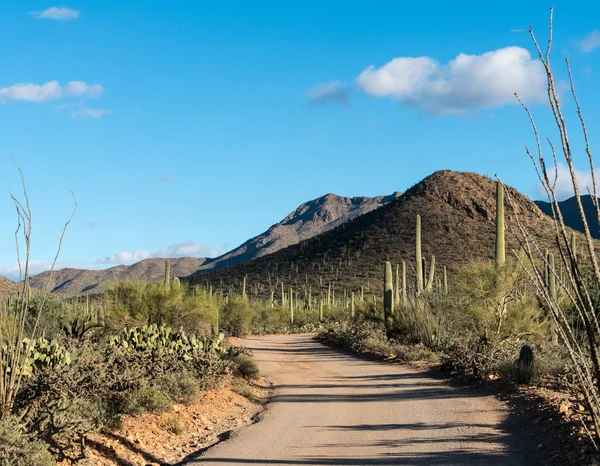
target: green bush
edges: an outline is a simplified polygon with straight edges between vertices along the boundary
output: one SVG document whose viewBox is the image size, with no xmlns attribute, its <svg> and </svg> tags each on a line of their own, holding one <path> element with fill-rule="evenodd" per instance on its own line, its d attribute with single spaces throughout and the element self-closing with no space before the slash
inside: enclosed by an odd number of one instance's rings
<svg viewBox="0 0 600 466">
<path fill-rule="evenodd" d="M 182 372 L 180 373 L 172 373 L 161 376 L 156 382 L 156 386 L 164 393 L 168 395 L 173 402 L 180 403 L 187 405 L 193 404 L 197 399 L 200 392 L 200 385 L 195 378 L 191 376 L 188 372 Z"/>
<path fill-rule="evenodd" d="M 168 418 L 162 423 L 162 427 L 167 430 L 173 433 L 173 434 L 180 435 L 184 433 L 185 429 L 179 420 L 175 417 L 172 416 Z"/>
<path fill-rule="evenodd" d="M 24 425 L 15 416 L 9 415 L 4 415 L 0 421 L 0 465 L 5 466 L 55 466 L 56 462 L 48 450 L 48 446 L 34 435 L 27 433 Z"/>
<path fill-rule="evenodd" d="M 136 415 L 144 413 L 158 413 L 170 411 L 172 407 L 172 402 L 168 395 L 157 388 L 153 387 L 145 387 L 129 393 L 126 398 L 124 408 L 124 413 L 132 415 Z"/>
<path fill-rule="evenodd" d="M 237 374 L 250 379 L 258 380 L 260 377 L 260 371 L 254 359 L 250 356 L 242 353 L 233 358 L 233 361 L 236 365 L 236 370 Z"/>
<path fill-rule="evenodd" d="M 232 335 L 241 337 L 249 334 L 253 328 L 253 324 L 257 313 L 256 309 L 251 306 L 250 305 L 247 300 L 240 298 L 235 298 L 227 302 L 223 308 L 221 314 L 221 328 Z"/>
<path fill-rule="evenodd" d="M 233 378 L 230 383 L 230 387 L 233 392 L 239 394 L 239 395 L 247 398 L 252 399 L 254 395 L 251 389 L 246 380 L 238 378 Z"/>
</svg>

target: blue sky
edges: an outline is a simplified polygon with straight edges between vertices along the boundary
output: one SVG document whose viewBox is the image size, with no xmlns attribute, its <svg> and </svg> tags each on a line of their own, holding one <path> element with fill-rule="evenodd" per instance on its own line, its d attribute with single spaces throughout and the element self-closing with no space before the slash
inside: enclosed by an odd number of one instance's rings
<svg viewBox="0 0 600 466">
<path fill-rule="evenodd" d="M 501 8 L 486 6 L 485 2 L 305 1 L 75 1 L 61 3 L 7 0 L 0 5 L 0 39 L 3 44 L 0 83 L 0 187 L 18 191 L 19 179 L 10 156 L 14 156 L 25 174 L 34 216 L 33 250 L 34 272 L 44 268 L 52 260 L 60 231 L 71 210 L 70 189 L 76 194 L 79 208 L 65 240 L 59 266 L 101 267 L 151 256 L 222 253 L 266 229 L 303 202 L 329 192 L 348 196 L 385 194 L 406 189 L 437 169 L 473 171 L 492 176 L 497 172 L 504 181 L 536 199 L 536 175 L 518 143 L 533 144 L 526 116 L 510 96 L 514 87 L 532 106 L 542 134 L 556 137 L 543 99 L 544 84 L 528 34 L 520 31 L 532 24 L 541 42 L 546 42 L 549 3 L 505 1 Z M 600 98 L 597 88 L 600 59 L 600 4 L 555 1 L 554 67 L 560 79 L 565 79 L 563 58 L 569 56 L 593 145 L 598 134 Z M 0 198 L 0 274 L 15 276 L 14 209 L 6 190 Z M 582 149 L 578 126 L 571 129 L 576 149 Z M 582 152 L 576 164 L 585 178 L 586 161 Z M 566 103 L 566 114 L 573 117 L 573 104 Z"/>
</svg>

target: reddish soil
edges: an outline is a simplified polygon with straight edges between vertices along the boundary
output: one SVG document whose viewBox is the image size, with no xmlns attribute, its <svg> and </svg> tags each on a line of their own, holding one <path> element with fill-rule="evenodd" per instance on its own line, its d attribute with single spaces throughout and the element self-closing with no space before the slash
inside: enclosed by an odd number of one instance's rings
<svg viewBox="0 0 600 466">
<path fill-rule="evenodd" d="M 225 433 L 253 423 L 254 416 L 261 411 L 268 396 L 268 385 L 263 381 L 249 385 L 253 397 L 248 398 L 232 391 L 228 386 L 204 393 L 196 404 L 188 406 L 176 404 L 171 412 L 156 414 L 147 414 L 136 416 L 124 416 L 122 429 L 108 433 L 90 436 L 87 451 L 88 459 L 82 464 L 98 466 L 142 466 L 175 464 L 218 442 Z M 167 428 L 168 423 L 172 423 L 175 418 L 184 432 L 175 434 Z"/>
</svg>

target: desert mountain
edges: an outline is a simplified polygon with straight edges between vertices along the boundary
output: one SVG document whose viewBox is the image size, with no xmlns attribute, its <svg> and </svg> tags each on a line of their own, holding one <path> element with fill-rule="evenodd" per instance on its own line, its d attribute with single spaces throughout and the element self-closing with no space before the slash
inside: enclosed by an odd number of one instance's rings
<svg viewBox="0 0 600 466">
<path fill-rule="evenodd" d="M 171 259 L 171 269 L 174 276 L 185 277 L 191 275 L 201 269 L 223 268 L 266 255 L 314 236 L 340 225 L 363 214 L 371 211 L 399 197 L 400 192 L 387 196 L 346 198 L 331 193 L 301 205 L 280 222 L 274 225 L 260 235 L 251 239 L 232 251 L 214 259 L 203 259 L 189 258 Z M 158 281 L 164 277 L 164 259 L 146 259 L 130 266 L 122 265 L 103 270 L 65 269 L 54 271 L 51 290 L 55 292 L 70 295 L 88 292 L 97 292 L 101 290 L 101 284 L 112 279 Z M 31 278 L 31 286 L 35 288 L 44 288 L 50 273 L 46 272 Z"/>
<path fill-rule="evenodd" d="M 2 276 L 0 276 L 0 295 L 5 295 L 15 293 L 17 290 L 17 284 L 6 278 Z"/>
<path fill-rule="evenodd" d="M 107 269 L 99 270 L 74 269 L 70 268 L 56 270 L 53 274 L 50 290 L 61 294 L 72 295 L 88 292 L 93 293 L 101 290 L 100 285 L 111 280 L 131 280 L 158 281 L 164 279 L 165 267 L 165 259 L 153 258 L 143 260 L 130 266 L 121 265 Z M 197 271 L 205 259 L 191 258 L 170 258 L 172 274 L 179 277 L 187 276 Z M 30 278 L 31 287 L 41 289 L 45 288 L 50 272 L 44 272 Z"/>
<path fill-rule="evenodd" d="M 436 172 L 414 186 L 394 201 L 345 223 L 327 232 L 274 253 L 239 265 L 230 269 L 198 274 L 190 279 L 192 284 L 212 285 L 216 289 L 239 292 L 243 277 L 247 275 L 248 289 L 265 296 L 273 289 L 278 300 L 282 281 L 286 290 L 292 288 L 299 290 L 310 287 L 313 294 L 326 294 L 329 284 L 335 284 L 335 290 L 358 291 L 364 284 L 366 293 L 380 293 L 383 279 L 383 263 L 389 259 L 394 265 L 406 260 L 410 277 L 414 268 L 414 251 L 416 216 L 420 214 L 422 221 L 422 249 L 428 264 L 432 253 L 436 258 L 438 276 L 443 265 L 447 266 L 450 282 L 457 268 L 471 260 L 492 258 L 494 253 L 495 223 L 495 180 L 473 173 L 461 173 L 444 170 Z M 515 210 L 534 236 L 544 244 L 550 245 L 552 233 L 551 221 L 531 200 L 514 189 L 507 187 L 506 205 L 507 243 L 508 252 L 519 247 L 517 239 L 510 231 L 515 228 L 514 215 Z M 509 195 L 514 204 L 514 211 L 508 205 Z"/>
<path fill-rule="evenodd" d="M 575 198 L 575 196 L 564 201 L 558 202 L 566 225 L 571 228 L 578 231 L 583 232 L 583 226 Z M 592 197 L 588 195 L 583 195 L 581 198 L 584 211 L 592 237 L 600 240 L 600 227 L 598 223 L 596 212 L 592 201 Z M 537 206 L 545 213 L 549 216 L 552 216 L 552 209 L 550 203 L 543 201 L 534 201 Z"/>
<path fill-rule="evenodd" d="M 265 232 L 247 241 L 235 249 L 217 258 L 209 259 L 202 265 L 201 269 L 225 268 L 260 257 L 270 254 L 289 246 L 323 233 L 359 216 L 376 209 L 401 196 L 398 191 L 388 196 L 368 197 L 344 197 L 333 194 L 328 194 L 301 205 L 280 222 L 272 226 Z"/>
</svg>

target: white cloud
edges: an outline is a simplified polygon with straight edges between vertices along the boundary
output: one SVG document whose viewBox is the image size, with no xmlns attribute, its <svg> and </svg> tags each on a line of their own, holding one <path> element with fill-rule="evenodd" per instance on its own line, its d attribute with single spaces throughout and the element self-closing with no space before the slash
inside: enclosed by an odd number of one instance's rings
<svg viewBox="0 0 600 466">
<path fill-rule="evenodd" d="M 348 91 L 347 86 L 339 81 L 335 81 L 327 83 L 323 83 L 316 86 L 305 92 L 304 95 L 309 101 L 309 103 L 316 105 L 322 105 L 334 103 L 336 104 L 345 105 L 348 100 Z"/>
<path fill-rule="evenodd" d="M 150 251 L 143 250 L 139 250 L 134 252 L 130 252 L 124 251 L 99 259 L 98 263 L 103 264 L 129 264 L 153 257 Z"/>
<path fill-rule="evenodd" d="M 80 12 L 74 9 L 57 7 L 51 7 L 41 12 L 30 12 L 30 14 L 34 16 L 38 19 L 48 19 L 53 20 L 64 21 L 76 19 L 80 16 Z"/>
<path fill-rule="evenodd" d="M 0 103 L 11 101 L 25 101 L 37 103 L 69 97 L 80 96 L 97 97 L 101 95 L 104 90 L 102 86 L 98 84 L 90 85 L 81 81 L 71 81 L 64 86 L 60 86 L 59 82 L 54 80 L 43 84 L 21 83 L 15 84 L 9 87 L 0 88 Z"/>
<path fill-rule="evenodd" d="M 220 255 L 221 252 L 191 241 L 178 243 L 171 245 L 154 252 L 146 250 L 140 250 L 133 252 L 124 251 L 99 259 L 98 264 L 131 264 L 149 258 L 170 258 L 195 256 L 200 257 L 214 257 Z"/>
<path fill-rule="evenodd" d="M 564 200 L 574 196 L 574 191 L 571 176 L 568 167 L 564 164 L 560 163 L 557 165 L 558 169 L 558 174 L 556 188 L 556 195 L 559 200 Z M 580 194 L 588 194 L 587 190 L 588 186 L 591 192 L 593 190 L 592 177 L 589 171 L 576 170 L 575 171 L 580 191 Z M 546 194 L 540 182 L 537 186 L 537 193 L 544 198 L 542 199 L 546 201 Z M 550 182 L 553 182 L 556 168 L 552 167 L 547 169 Z M 596 169 L 595 172 L 596 179 L 600 184 L 600 169 Z"/>
<path fill-rule="evenodd" d="M 91 109 L 83 109 L 70 112 L 69 115 L 72 118 L 78 119 L 87 118 L 99 119 L 112 112 L 107 110 L 97 109 L 89 108 Z"/>
<path fill-rule="evenodd" d="M 600 47 L 600 30 L 593 30 L 587 34 L 582 40 L 576 42 L 577 46 L 584 52 L 589 53 L 594 51 Z"/>
<path fill-rule="evenodd" d="M 541 62 L 532 58 L 528 51 L 519 47 L 509 47 L 477 55 L 469 55 L 462 53 L 446 64 L 442 64 L 429 57 L 398 57 L 378 69 L 372 65 L 363 70 L 356 81 L 359 88 L 372 96 L 392 98 L 402 105 L 420 109 L 434 115 L 447 114 L 461 115 L 477 109 L 497 107 L 518 103 L 514 95 L 515 91 L 526 101 L 544 100 L 546 90 L 546 77 Z"/>
</svg>

